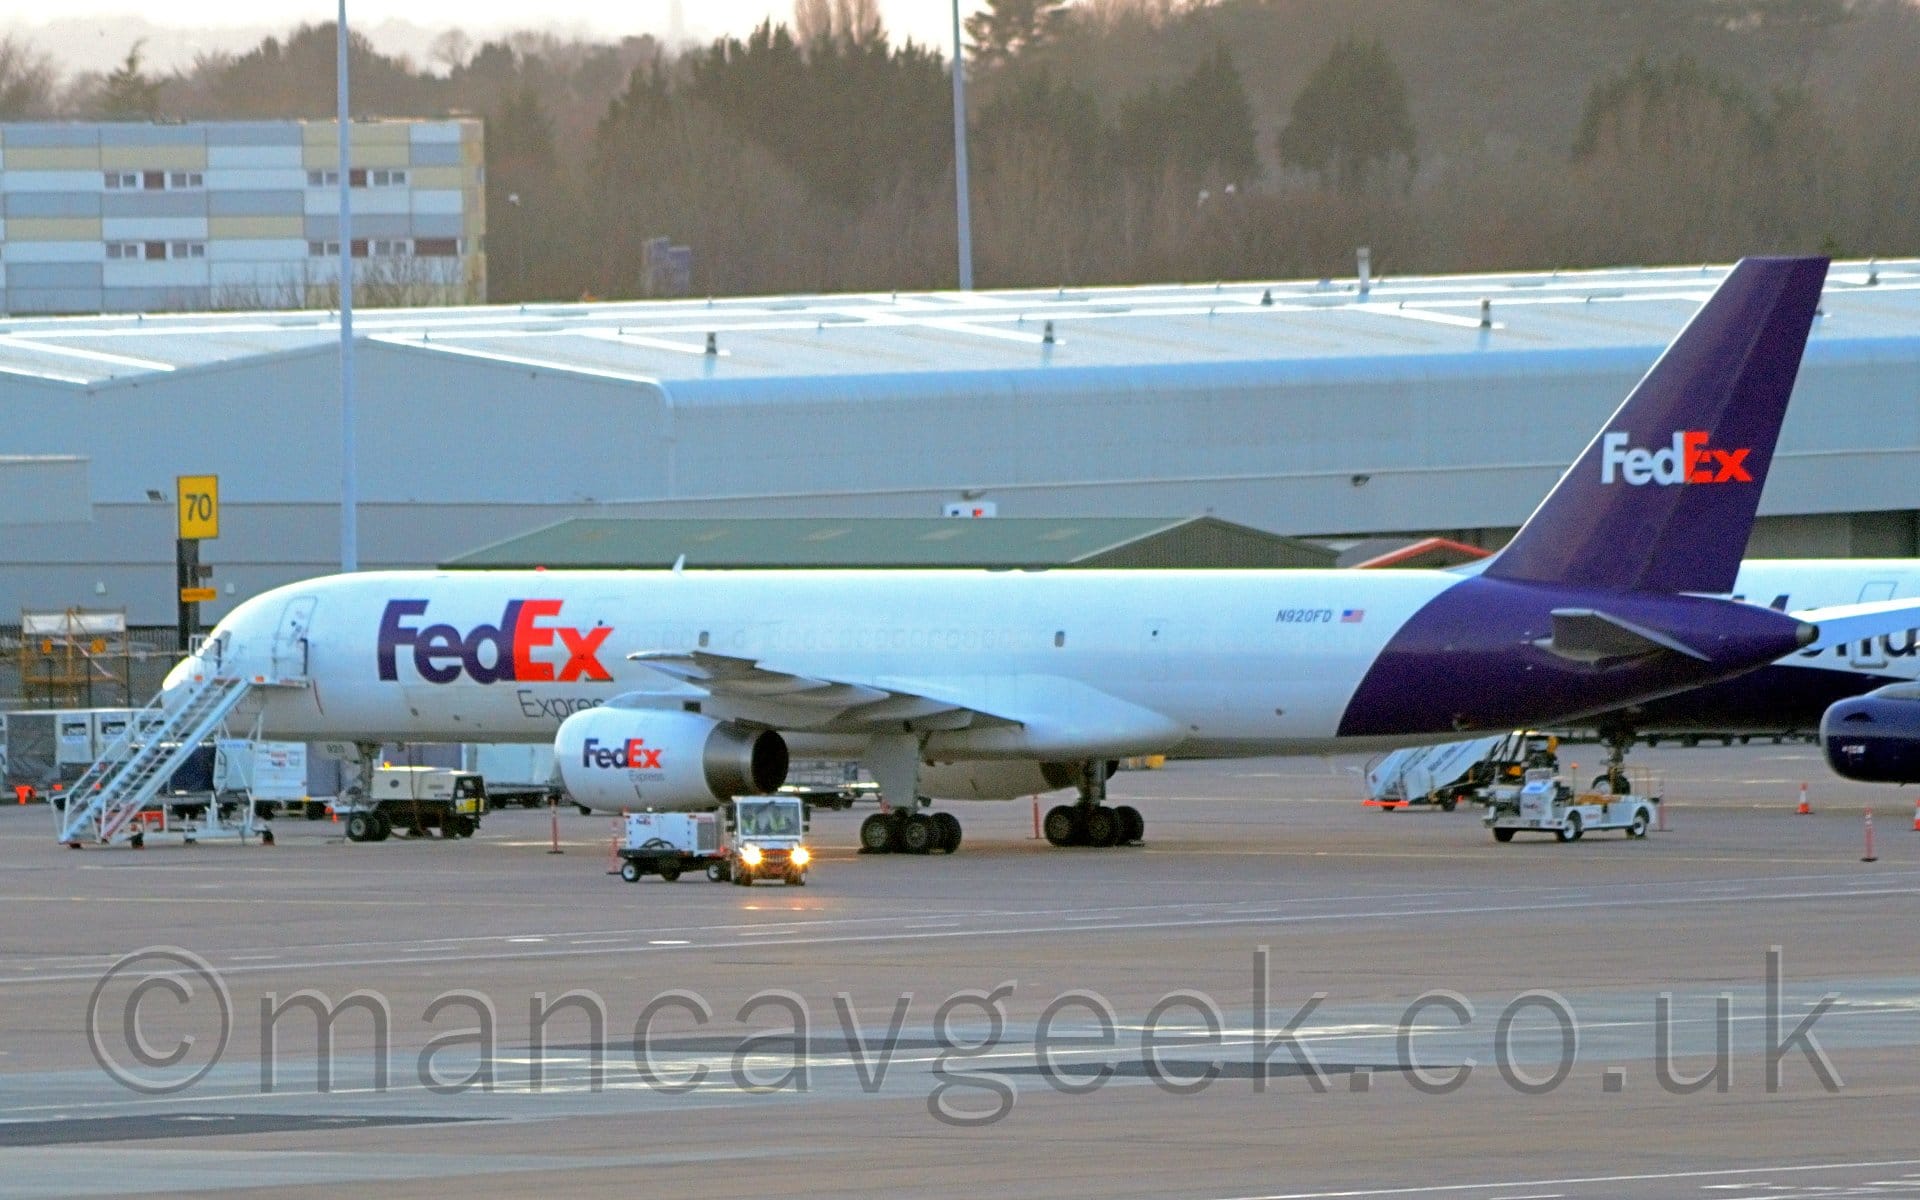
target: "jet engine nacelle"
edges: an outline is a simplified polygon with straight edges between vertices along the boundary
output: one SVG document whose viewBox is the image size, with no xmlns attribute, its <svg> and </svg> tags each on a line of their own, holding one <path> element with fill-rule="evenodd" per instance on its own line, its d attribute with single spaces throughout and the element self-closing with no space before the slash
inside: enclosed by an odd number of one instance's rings
<svg viewBox="0 0 1920 1200">
<path fill-rule="evenodd" d="M 776 731 L 752 729 L 692 713 L 607 706 L 579 711 L 561 723 L 554 742 L 556 760 L 565 788 L 575 802 L 600 809 L 704 810 L 736 797 L 776 791 L 785 781 L 790 758 L 785 741 Z"/>
<path fill-rule="evenodd" d="M 935 799 L 965 799 L 1006 800 L 1053 791 L 1074 785 L 1078 777 L 1076 764 L 1009 760 L 1005 761 L 969 761 L 931 764 L 922 768 L 920 783 L 922 793 Z"/>
<path fill-rule="evenodd" d="M 1829 766 L 1842 777 L 1867 782 L 1920 783 L 1920 684 L 1895 684 L 1861 696 L 1838 701 L 1827 709 L 1821 721 L 1821 740 Z"/>
</svg>

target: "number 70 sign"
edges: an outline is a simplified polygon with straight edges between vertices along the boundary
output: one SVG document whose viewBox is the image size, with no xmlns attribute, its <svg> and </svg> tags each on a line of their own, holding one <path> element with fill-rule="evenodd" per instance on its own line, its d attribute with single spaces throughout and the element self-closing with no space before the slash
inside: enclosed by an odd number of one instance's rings
<svg viewBox="0 0 1920 1200">
<path fill-rule="evenodd" d="M 177 476 L 179 538 L 188 540 L 217 538 L 219 534 L 218 476 L 213 475 Z"/>
</svg>

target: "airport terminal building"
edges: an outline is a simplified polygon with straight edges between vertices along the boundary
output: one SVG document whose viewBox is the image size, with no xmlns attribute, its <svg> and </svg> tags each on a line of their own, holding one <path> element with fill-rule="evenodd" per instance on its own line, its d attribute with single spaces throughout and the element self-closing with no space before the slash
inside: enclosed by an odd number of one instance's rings
<svg viewBox="0 0 1920 1200">
<path fill-rule="evenodd" d="M 950 506 L 1008 517 L 1215 517 L 1279 534 L 1324 539 L 1431 533 L 1486 547 L 1502 543 L 1726 273 L 1722 265 L 1674 269 L 1026 291 L 364 310 L 355 319 L 361 567 L 425 566 L 573 517 L 938 516 Z M 173 623 L 176 475 L 219 475 L 221 535 L 201 548 L 218 595 L 205 620 L 255 591 L 338 567 L 341 481 L 338 325 L 330 311 L 4 319 L 0 330 L 0 494 L 10 498 L 0 564 L 0 611 L 124 608 L 135 625 Z M 1920 261 L 1835 264 L 1761 509 L 1755 554 L 1839 556 L 1920 554 Z"/>
</svg>

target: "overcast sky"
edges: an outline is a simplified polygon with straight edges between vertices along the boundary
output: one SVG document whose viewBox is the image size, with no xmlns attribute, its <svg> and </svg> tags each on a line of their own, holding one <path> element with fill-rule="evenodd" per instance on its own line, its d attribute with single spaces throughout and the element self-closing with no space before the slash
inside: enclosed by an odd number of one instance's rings
<svg viewBox="0 0 1920 1200">
<path fill-rule="evenodd" d="M 191 61 L 192 52 L 251 44 L 262 32 L 280 32 L 303 23 L 331 22 L 338 0 L 208 0 L 162 5 L 136 0 L 63 0 L 47 6 L 0 5 L 0 30 L 20 33 L 64 61 L 87 70 L 118 60 L 139 37 L 147 39 L 146 59 L 164 67 Z M 723 33 L 743 33 L 771 15 L 778 20 L 791 20 L 792 0 L 628 0 L 620 5 L 594 0 L 410 0 L 349 0 L 349 25 L 369 31 L 383 51 L 419 53 L 421 38 L 399 30 L 405 24 L 429 34 L 456 26 L 474 35 L 534 27 L 604 38 L 644 33 L 664 37 L 675 33 L 701 43 Z M 896 43 L 908 37 L 946 49 L 951 40 L 951 0 L 878 0 L 887 26 Z M 963 13 L 984 5 L 984 0 L 962 0 Z"/>
</svg>

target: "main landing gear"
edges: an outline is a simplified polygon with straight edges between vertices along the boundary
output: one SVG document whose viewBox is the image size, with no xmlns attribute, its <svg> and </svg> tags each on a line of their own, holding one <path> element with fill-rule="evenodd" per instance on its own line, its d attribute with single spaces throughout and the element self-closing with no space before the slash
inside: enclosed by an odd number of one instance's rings
<svg viewBox="0 0 1920 1200">
<path fill-rule="evenodd" d="M 1632 790 L 1624 766 L 1626 754 L 1636 741 L 1636 735 L 1632 729 L 1622 726 L 1610 726 L 1599 731 L 1609 750 L 1608 764 L 1606 770 L 1595 778 L 1592 785 L 1595 790 L 1617 795 L 1631 794 Z"/>
<path fill-rule="evenodd" d="M 1103 848 L 1139 844 L 1144 838 L 1144 817 L 1130 805 L 1110 807 L 1105 804 L 1109 764 L 1101 760 L 1081 764 L 1078 800 L 1073 804 L 1055 806 L 1045 814 L 1043 829 L 1047 840 L 1054 846 L 1090 846 Z"/>
<path fill-rule="evenodd" d="M 884 798 L 892 803 L 892 811 L 870 815 L 860 827 L 861 852 L 924 854 L 940 851 L 955 853 L 962 843 L 962 830 L 959 821 L 949 813 L 921 811 L 932 802 L 920 794 L 920 771 L 923 759 L 923 741 L 918 735 L 906 731 L 874 737 L 869 745 L 866 762 Z M 898 803 L 894 797 L 914 797 L 911 803 Z"/>
<path fill-rule="evenodd" d="M 951 813 L 896 809 L 892 812 L 871 814 L 862 824 L 860 831 L 861 851 L 872 853 L 901 853 L 924 854 L 940 851 L 950 854 L 959 849 L 963 835 L 960 823 Z"/>
</svg>

